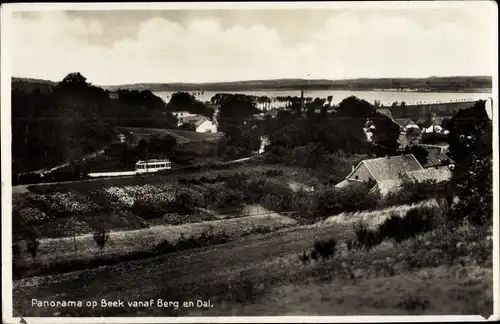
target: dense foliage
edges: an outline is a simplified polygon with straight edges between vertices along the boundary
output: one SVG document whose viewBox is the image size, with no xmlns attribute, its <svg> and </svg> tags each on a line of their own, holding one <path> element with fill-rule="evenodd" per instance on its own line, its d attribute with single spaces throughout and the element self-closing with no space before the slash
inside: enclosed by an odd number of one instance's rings
<svg viewBox="0 0 500 324">
<path fill-rule="evenodd" d="M 478 101 L 473 107 L 459 111 L 448 123 L 449 137 L 449 155 L 456 163 L 453 173 L 452 181 L 454 189 L 460 201 L 454 209 L 453 214 L 456 218 L 469 220 L 473 222 L 483 224 L 492 222 L 493 200 L 493 171 L 492 122 L 487 115 L 484 101 Z"/>
<path fill-rule="evenodd" d="M 53 87 L 42 91 L 28 87 L 24 88 L 19 86 L 15 87 L 12 92 L 12 139 L 15 144 L 12 148 L 13 174 L 35 170 L 79 159 L 84 155 L 105 148 L 112 142 L 117 140 L 117 134 L 113 126 L 170 127 L 175 125 L 176 121 L 172 114 L 166 110 L 166 104 L 149 91 L 134 91 L 122 90 L 113 95 L 106 91 L 89 83 L 86 78 L 79 73 L 71 73 Z"/>
</svg>

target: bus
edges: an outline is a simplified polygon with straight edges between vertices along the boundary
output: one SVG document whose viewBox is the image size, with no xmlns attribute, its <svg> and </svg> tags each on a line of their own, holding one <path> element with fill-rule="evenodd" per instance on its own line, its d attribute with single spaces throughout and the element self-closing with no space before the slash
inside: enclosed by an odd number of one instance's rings
<svg viewBox="0 0 500 324">
<path fill-rule="evenodd" d="M 149 160 L 143 161 L 138 161 L 135 166 L 135 171 L 137 174 L 146 173 L 152 173 L 161 170 L 171 169 L 171 162 L 167 159 L 153 159 Z"/>
</svg>

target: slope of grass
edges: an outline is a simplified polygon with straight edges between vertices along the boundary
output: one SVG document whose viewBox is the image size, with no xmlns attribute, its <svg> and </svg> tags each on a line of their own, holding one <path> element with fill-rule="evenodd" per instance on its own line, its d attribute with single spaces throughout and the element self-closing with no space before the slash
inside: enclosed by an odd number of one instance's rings
<svg viewBox="0 0 500 324">
<path fill-rule="evenodd" d="M 151 256 L 147 255 L 155 246 L 164 241 L 175 243 L 182 234 L 186 237 L 197 237 L 205 231 L 211 228 L 215 229 L 215 234 L 226 233 L 233 239 L 254 232 L 269 232 L 295 224 L 293 219 L 272 213 L 268 215 L 250 216 L 223 220 L 211 221 L 173 226 L 157 225 L 138 230 L 120 231 L 109 232 L 110 237 L 103 251 L 98 248 L 91 234 L 78 236 L 53 239 L 41 239 L 35 262 L 25 249 L 17 261 L 17 267 L 23 270 L 23 276 L 32 276 L 41 273 L 47 273 L 52 268 L 58 269 L 63 272 L 62 265 L 68 265 L 66 272 L 71 270 L 70 263 L 89 264 L 99 259 L 115 260 L 107 263 L 114 263 L 119 262 L 121 257 L 125 259 L 138 259 Z"/>
<path fill-rule="evenodd" d="M 321 228 L 300 229 L 250 237 L 221 245 L 162 257 L 58 275 L 30 278 L 14 282 L 14 310 L 28 316 L 52 315 L 139 316 L 201 315 L 206 316 L 251 315 L 395 315 L 424 314 L 428 315 L 473 314 L 488 315 L 492 310 L 492 242 L 484 230 L 464 226 L 452 231 L 438 229 L 397 245 L 388 241 L 369 251 L 361 250 L 347 251 L 342 243 L 333 259 L 303 264 L 298 258 L 297 252 L 310 245 L 316 236 L 339 237 L 338 226 L 331 226 L 327 229 Z M 75 299 L 84 301 L 105 299 L 140 300 L 158 299 L 183 301 L 201 299 L 212 301 L 212 308 L 103 308 L 90 309 L 82 308 L 33 308 L 28 305 L 30 298 L 45 300 Z"/>
</svg>

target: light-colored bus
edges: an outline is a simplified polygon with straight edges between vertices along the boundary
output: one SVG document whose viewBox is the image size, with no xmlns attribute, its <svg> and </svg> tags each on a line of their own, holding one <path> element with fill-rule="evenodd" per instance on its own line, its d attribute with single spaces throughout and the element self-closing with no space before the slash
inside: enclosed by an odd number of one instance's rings
<svg viewBox="0 0 500 324">
<path fill-rule="evenodd" d="M 167 159 L 150 159 L 152 160 L 142 161 L 138 161 L 135 166 L 135 172 L 139 174 L 142 173 L 149 173 L 156 172 L 160 170 L 172 169 L 171 168 L 171 162 Z"/>
</svg>

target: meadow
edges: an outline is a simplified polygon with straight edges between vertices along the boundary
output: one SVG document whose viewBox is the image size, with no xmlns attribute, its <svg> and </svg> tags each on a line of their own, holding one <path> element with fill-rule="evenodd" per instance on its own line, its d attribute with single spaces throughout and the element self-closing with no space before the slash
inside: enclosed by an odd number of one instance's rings
<svg viewBox="0 0 500 324">
<path fill-rule="evenodd" d="M 332 192 L 329 182 L 301 168 L 256 163 L 234 168 L 173 175 L 109 182 L 93 182 L 31 187 L 32 192 L 13 196 L 14 213 L 24 222 L 20 228 L 33 226 L 41 235 L 36 257 L 29 254 L 24 241 L 19 238 L 21 252 L 14 260 L 14 311 L 25 316 L 156 316 L 303 315 L 489 314 L 492 308 L 492 252 L 491 227 L 480 227 L 466 223 L 449 223 L 446 218 L 449 206 L 433 198 L 438 195 L 437 187 L 409 188 L 405 193 L 376 200 L 366 198 L 363 191 Z M 44 301 L 73 300 L 98 302 L 102 299 L 132 301 L 167 300 L 180 301 L 181 307 L 106 308 L 100 307 L 32 307 L 31 298 Z M 92 235 L 103 226 L 108 232 L 109 238 L 101 249 Z M 190 308 L 182 307 L 182 301 L 210 300 L 213 307 Z M 242 197 L 249 200 L 232 212 L 218 208 Z M 393 236 L 372 240 L 369 236 L 385 225 Z M 67 229 L 50 234 L 52 222 L 67 220 Z M 410 229 L 393 220 L 409 218 L 418 217 Z M 176 202 L 194 207 L 187 211 L 176 211 Z M 432 225 L 421 227 L 422 219 L 427 219 Z M 301 186 L 315 188 L 315 192 L 304 191 Z M 257 206 L 255 210 L 245 210 L 245 206 Z"/>
<path fill-rule="evenodd" d="M 490 315 L 492 310 L 492 251 L 491 228 L 478 228 L 465 224 L 452 229 L 440 227 L 398 243 L 392 240 L 386 240 L 371 249 L 349 247 L 345 242 L 356 235 L 351 224 L 340 222 L 333 225 L 320 224 L 296 227 L 266 234 L 256 234 L 222 244 L 194 249 L 152 258 L 62 274 L 27 278 L 14 282 L 14 309 L 27 316 L 89 316 L 165 316 L 196 315 L 200 316 L 255 315 L 376 315 L 417 314 L 422 315 L 477 314 Z M 184 301 L 201 299 L 210 300 L 214 307 L 204 308 L 100 308 L 38 308 L 29 306 L 31 298 L 53 301 L 63 299 L 88 301 L 113 300 L 143 300 L 158 299 Z M 302 251 L 312 248 L 313 242 L 333 238 L 338 242 L 334 252 L 329 258 L 305 261 L 301 259 Z"/>
</svg>

